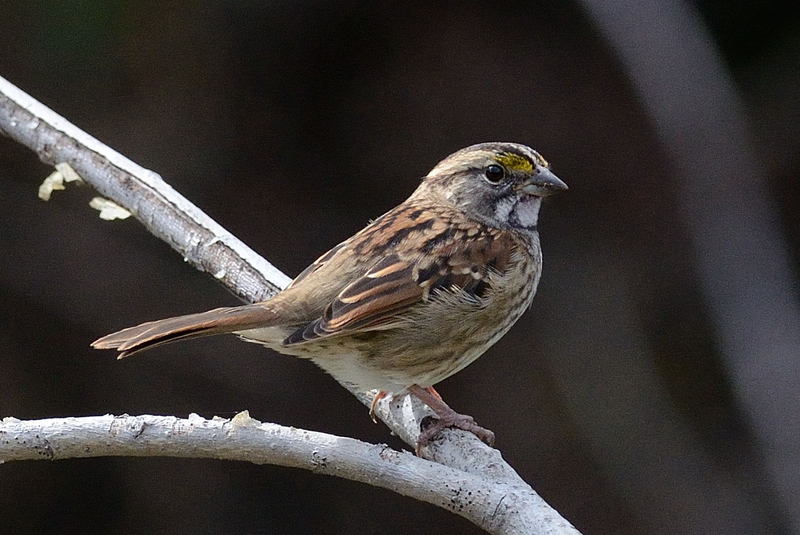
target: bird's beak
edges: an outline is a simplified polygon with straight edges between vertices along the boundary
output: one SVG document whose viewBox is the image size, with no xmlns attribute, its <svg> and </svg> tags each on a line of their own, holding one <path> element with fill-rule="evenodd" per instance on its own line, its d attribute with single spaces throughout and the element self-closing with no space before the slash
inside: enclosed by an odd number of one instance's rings
<svg viewBox="0 0 800 535">
<path fill-rule="evenodd" d="M 542 197 L 551 195 L 569 189 L 566 184 L 547 168 L 537 166 L 536 173 L 519 186 L 519 191 L 528 194 Z"/>
</svg>

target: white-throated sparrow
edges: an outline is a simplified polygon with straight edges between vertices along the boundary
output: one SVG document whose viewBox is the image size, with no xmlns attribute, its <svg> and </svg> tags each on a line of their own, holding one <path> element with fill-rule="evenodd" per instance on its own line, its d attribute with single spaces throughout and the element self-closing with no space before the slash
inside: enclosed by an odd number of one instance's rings
<svg viewBox="0 0 800 535">
<path fill-rule="evenodd" d="M 493 443 L 493 433 L 477 425 L 471 417 L 457 413 L 443 402 L 432 386 L 467 366 L 505 334 L 531 304 L 541 273 L 541 254 L 537 226 L 541 198 L 568 187 L 549 170 L 549 164 L 533 149 L 516 143 L 482 143 L 465 148 L 440 161 L 408 199 L 320 257 L 281 292 L 268 301 L 149 322 L 105 336 L 92 344 L 94 348 L 120 350 L 119 358 L 174 340 L 231 332 L 283 353 L 310 359 L 340 382 L 364 390 L 379 389 L 382 395 L 411 392 L 432 408 L 439 420 L 421 432 L 417 452 L 444 427 L 457 427 L 473 432 L 486 442 Z"/>
</svg>

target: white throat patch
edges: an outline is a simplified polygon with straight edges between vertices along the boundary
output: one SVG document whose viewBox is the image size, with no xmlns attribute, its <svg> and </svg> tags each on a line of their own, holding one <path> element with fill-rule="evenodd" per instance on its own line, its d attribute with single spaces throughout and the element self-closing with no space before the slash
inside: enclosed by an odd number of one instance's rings
<svg viewBox="0 0 800 535">
<path fill-rule="evenodd" d="M 494 216 L 496 221 L 503 223 L 509 222 L 510 215 L 515 206 L 517 199 L 510 197 L 506 197 L 496 203 Z"/>
<path fill-rule="evenodd" d="M 541 197 L 526 197 L 519 201 L 513 208 L 513 215 L 515 216 L 516 222 L 520 227 L 531 228 L 537 226 L 539 210 L 541 205 Z"/>
</svg>

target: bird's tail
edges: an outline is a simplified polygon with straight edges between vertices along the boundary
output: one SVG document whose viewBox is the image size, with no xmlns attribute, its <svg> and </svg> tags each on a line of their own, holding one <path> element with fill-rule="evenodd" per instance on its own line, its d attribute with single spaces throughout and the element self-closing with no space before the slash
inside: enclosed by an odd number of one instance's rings
<svg viewBox="0 0 800 535">
<path fill-rule="evenodd" d="M 180 316 L 148 322 L 107 335 L 93 342 L 91 346 L 97 349 L 117 349 L 120 353 L 117 358 L 123 358 L 140 351 L 178 340 L 228 333 L 260 327 L 268 326 L 276 320 L 276 315 L 272 309 L 263 303 L 249 305 L 219 308 L 200 313 Z"/>
</svg>

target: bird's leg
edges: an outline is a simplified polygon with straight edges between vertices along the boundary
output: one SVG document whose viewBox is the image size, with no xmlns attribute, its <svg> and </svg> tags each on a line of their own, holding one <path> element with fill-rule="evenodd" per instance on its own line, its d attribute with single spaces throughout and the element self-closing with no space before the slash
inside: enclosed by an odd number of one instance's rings
<svg viewBox="0 0 800 535">
<path fill-rule="evenodd" d="M 478 425 L 471 416 L 457 413 L 444 402 L 439 394 L 431 387 L 423 388 L 417 385 L 411 385 L 406 389 L 409 393 L 415 396 L 431 408 L 439 418 L 422 429 L 417 442 L 416 453 L 419 457 L 422 448 L 428 445 L 435 436 L 444 428 L 453 427 L 473 433 L 487 445 L 492 446 L 496 437 L 493 432 Z"/>
<path fill-rule="evenodd" d="M 378 423 L 376 411 L 377 406 L 380 401 L 390 395 L 390 393 L 383 390 L 379 390 L 374 397 L 370 405 L 369 414 L 370 417 L 374 423 Z M 431 386 L 424 389 L 437 399 L 441 401 L 443 397 L 434 389 L 435 388 Z"/>
<path fill-rule="evenodd" d="M 428 386 L 430 387 L 425 387 L 425 390 L 432 395 L 438 399 L 438 400 L 443 401 L 443 400 L 442 396 L 438 393 L 433 386 Z"/>
<path fill-rule="evenodd" d="M 383 390 L 379 390 L 374 397 L 370 405 L 369 414 L 370 417 L 374 423 L 378 423 L 376 412 L 377 405 L 379 401 L 389 396 L 389 392 Z"/>
</svg>

